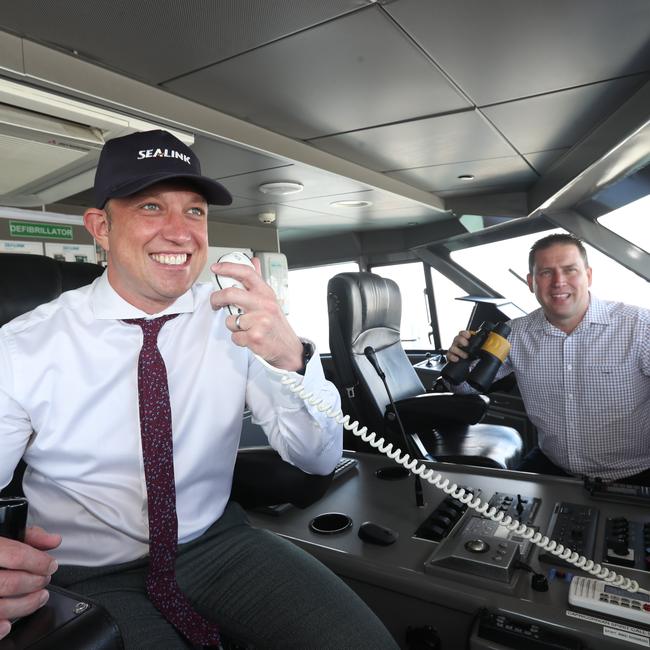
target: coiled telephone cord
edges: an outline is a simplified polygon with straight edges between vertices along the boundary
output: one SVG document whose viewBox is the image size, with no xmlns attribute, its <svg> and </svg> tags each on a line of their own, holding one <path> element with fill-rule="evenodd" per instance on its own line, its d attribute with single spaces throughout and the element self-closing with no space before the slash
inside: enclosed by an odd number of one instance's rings
<svg viewBox="0 0 650 650">
<path fill-rule="evenodd" d="M 302 382 L 284 371 L 279 371 L 283 373 L 282 383 L 305 402 L 335 421 L 374 448 L 422 479 L 456 499 L 482 516 L 500 524 L 553 555 L 596 577 L 624 590 L 634 593 L 650 594 L 650 591 L 640 587 L 637 581 L 618 574 L 610 569 L 583 556 L 509 516 L 470 493 L 447 478 L 396 448 L 373 432 L 368 433 L 367 426 L 360 427 L 358 420 L 352 423 L 350 415 L 346 415 L 304 389 Z M 268 367 L 278 371 L 265 363 Z"/>
</svg>

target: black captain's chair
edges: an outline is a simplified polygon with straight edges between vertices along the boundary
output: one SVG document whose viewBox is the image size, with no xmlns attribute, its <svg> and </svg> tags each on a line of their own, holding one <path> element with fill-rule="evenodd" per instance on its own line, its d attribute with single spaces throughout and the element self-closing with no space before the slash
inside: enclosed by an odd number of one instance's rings
<svg viewBox="0 0 650 650">
<path fill-rule="evenodd" d="M 364 352 L 368 346 L 374 349 L 377 361 L 384 373 L 399 416 L 408 435 L 416 434 L 430 455 L 441 461 L 506 469 L 517 465 L 524 445 L 517 431 L 509 427 L 478 423 L 487 410 L 490 399 L 483 395 L 456 395 L 449 393 L 427 393 L 400 342 L 401 298 L 398 285 L 393 281 L 369 272 L 348 272 L 336 275 L 328 282 L 328 302 L 330 345 L 334 365 L 344 391 L 343 401 L 352 407 L 354 418 L 403 450 L 404 443 L 392 410 L 384 384 Z M 371 450 L 360 442 L 351 446 L 356 449 Z"/>
<path fill-rule="evenodd" d="M 114 650 L 123 646 L 115 624 L 102 607 L 83 596 L 76 597 L 74 593 L 55 587 L 49 587 L 50 599 L 45 606 L 30 616 L 17 622 L 8 637 L 0 640 L 0 650 L 15 650 L 28 647 L 34 650 Z M 65 262 L 38 255 L 0 253 L 0 327 L 14 318 L 58 297 L 62 292 L 89 284 L 103 273 L 104 268 L 96 264 L 77 262 Z M 331 482 L 333 473 L 327 476 L 309 475 L 281 459 L 277 452 L 269 446 L 239 449 L 235 465 L 231 498 L 246 508 L 290 503 L 301 508 L 307 507 L 324 495 Z M 0 497 L 22 496 L 22 479 L 26 465 L 21 461 L 12 480 L 0 493 Z M 87 609 L 75 614 L 78 603 L 89 605 Z M 227 643 L 225 647 L 237 647 Z"/>
</svg>

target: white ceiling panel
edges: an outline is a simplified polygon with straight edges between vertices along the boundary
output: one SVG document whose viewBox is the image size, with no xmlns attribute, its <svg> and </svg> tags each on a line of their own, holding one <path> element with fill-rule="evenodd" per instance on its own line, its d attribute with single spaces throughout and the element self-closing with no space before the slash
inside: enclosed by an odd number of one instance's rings
<svg viewBox="0 0 650 650">
<path fill-rule="evenodd" d="M 482 109 L 484 113 L 521 154 L 567 147 L 573 145 L 581 139 L 608 114 L 632 95 L 634 91 L 647 80 L 648 75 L 638 75 L 623 78 L 495 106 Z"/>
<path fill-rule="evenodd" d="M 563 154 L 567 152 L 567 147 L 562 149 L 556 149 L 548 151 L 544 151 L 529 153 L 525 154 L 525 158 L 532 167 L 541 175 L 545 173 L 553 164 L 561 158 Z"/>
<path fill-rule="evenodd" d="M 302 165 L 291 165 L 282 167 L 224 178 L 220 182 L 235 196 L 244 198 L 257 203 L 291 203 L 309 198 L 335 195 L 352 192 L 360 192 L 368 189 L 366 186 L 346 178 L 332 174 L 328 174 L 315 168 Z M 259 189 L 260 184 L 265 183 L 284 182 L 286 181 L 300 183 L 304 188 L 301 192 L 285 196 L 275 196 L 266 194 Z"/>
<path fill-rule="evenodd" d="M 259 213 L 273 212 L 276 216 L 276 222 L 265 227 L 278 228 L 289 223 L 306 229 L 334 227 L 342 226 L 351 227 L 358 221 L 352 216 L 326 214 L 298 207 L 292 204 L 284 204 L 265 203 L 254 206 L 227 208 L 219 210 L 218 221 L 228 223 L 260 226 Z"/>
<path fill-rule="evenodd" d="M 454 2 L 423 0 L 400 0 L 386 5 L 386 9 L 468 95 L 479 106 L 601 81 L 621 76 L 650 70 L 650 1 L 642 0 L 554 0 L 543 2 L 512 0 L 459 0 Z"/>
<path fill-rule="evenodd" d="M 192 148 L 200 159 L 203 173 L 215 179 L 223 179 L 227 177 L 244 173 L 282 167 L 291 166 L 290 162 L 245 149 L 245 148 L 202 137 L 197 137 Z"/>
<path fill-rule="evenodd" d="M 329 152 L 379 171 L 400 170 L 432 165 L 474 160 L 478 158 L 493 158 L 512 155 L 516 153 L 476 110 L 369 129 L 352 133 L 312 140 L 311 144 Z"/>
<path fill-rule="evenodd" d="M 165 84 L 166 88 L 291 137 L 304 139 L 466 108 L 470 105 L 413 43 L 378 9 L 373 7 L 303 32 Z"/>
<path fill-rule="evenodd" d="M 302 208 L 355 220 L 367 220 L 373 217 L 385 217 L 389 213 L 398 214 L 403 217 L 407 215 L 414 219 L 418 219 L 426 222 L 447 218 L 447 215 L 424 205 L 418 204 L 391 193 L 375 190 L 365 191 L 326 197 L 319 197 L 297 201 L 292 204 Z M 342 201 L 368 201 L 372 205 L 360 207 L 333 205 Z"/>
<path fill-rule="evenodd" d="M 448 190 L 469 190 L 477 187 L 494 185 L 495 182 L 530 185 L 540 177 L 519 155 L 478 161 L 469 161 L 448 165 L 439 165 L 388 173 L 389 175 L 410 183 L 424 190 L 437 193 Z M 474 178 L 465 180 L 458 177 L 469 174 Z"/>
<path fill-rule="evenodd" d="M 279 0 L 271 3 L 266 0 L 137 0 L 94 0 L 90 2 L 79 0 L 22 0 L 18 2 L 3 2 L 1 21 L 4 28 L 31 39 L 55 46 L 136 78 L 155 84 L 261 46 L 274 40 L 339 16 L 367 4 L 365 0 Z"/>
</svg>

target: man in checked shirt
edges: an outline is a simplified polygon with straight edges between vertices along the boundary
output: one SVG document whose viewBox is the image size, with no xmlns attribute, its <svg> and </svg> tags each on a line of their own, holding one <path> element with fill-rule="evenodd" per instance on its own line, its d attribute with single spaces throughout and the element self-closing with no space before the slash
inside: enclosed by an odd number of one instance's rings
<svg viewBox="0 0 650 650">
<path fill-rule="evenodd" d="M 523 460 L 517 469 L 544 474 L 599 477 L 604 480 L 650 486 L 650 310 L 617 302 L 601 300 L 590 293 L 592 274 L 582 242 L 571 235 L 553 234 L 537 241 L 530 250 L 527 283 L 542 307 L 525 316 L 511 321 L 510 353 L 495 377 L 495 381 L 514 371 L 528 416 L 538 430 L 538 445 Z M 468 356 L 464 350 L 472 333 L 462 330 L 454 339 L 448 351 L 448 359 L 453 362 Z M 452 389 L 456 392 L 474 391 L 466 382 Z"/>
</svg>

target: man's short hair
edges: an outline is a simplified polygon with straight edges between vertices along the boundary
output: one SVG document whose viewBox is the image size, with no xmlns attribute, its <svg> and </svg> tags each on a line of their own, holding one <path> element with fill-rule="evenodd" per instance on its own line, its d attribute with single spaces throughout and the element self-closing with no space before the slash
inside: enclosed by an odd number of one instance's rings
<svg viewBox="0 0 650 650">
<path fill-rule="evenodd" d="M 558 233 L 549 235 L 536 241 L 530 249 L 528 261 L 529 269 L 529 274 L 533 274 L 535 255 L 538 251 L 547 249 L 557 244 L 572 245 L 577 248 L 584 262 L 585 268 L 589 266 L 586 250 L 581 240 L 571 234 Z"/>
</svg>

